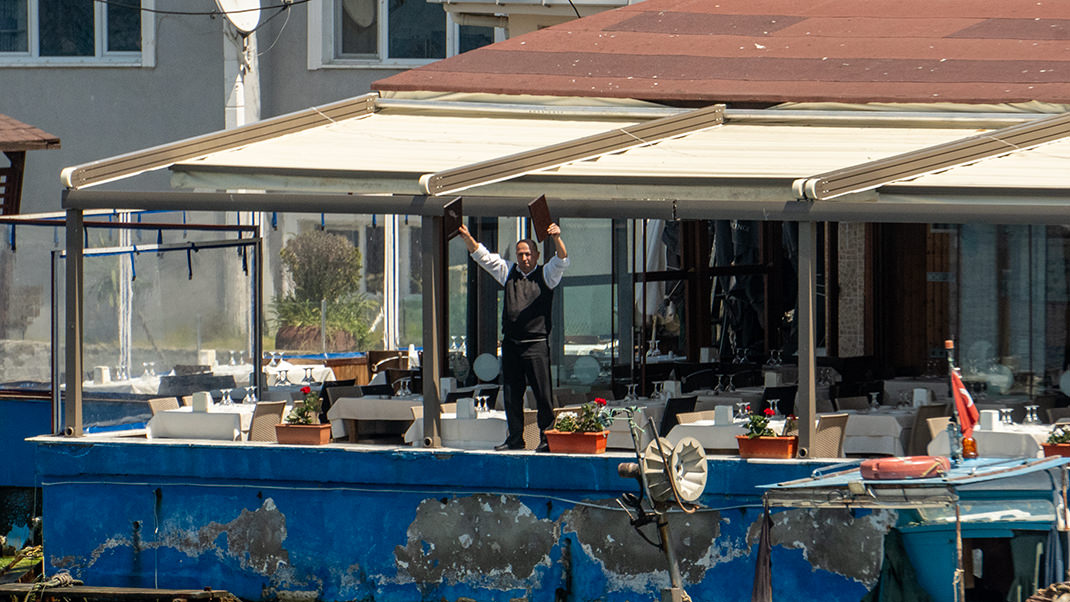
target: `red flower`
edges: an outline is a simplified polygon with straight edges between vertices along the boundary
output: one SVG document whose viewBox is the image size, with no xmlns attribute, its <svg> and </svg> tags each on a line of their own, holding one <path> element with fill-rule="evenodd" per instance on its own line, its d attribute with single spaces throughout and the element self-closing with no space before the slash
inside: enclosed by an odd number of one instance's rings
<svg viewBox="0 0 1070 602">
<path fill-rule="evenodd" d="M 768 407 L 764 409 L 764 414 L 767 416 L 773 416 L 775 413 L 772 409 Z"/>
<path fill-rule="evenodd" d="M 308 394 L 311 392 L 311 388 L 309 386 L 305 386 L 300 389 L 302 394 Z"/>
<path fill-rule="evenodd" d="M 596 404 L 604 406 L 607 405 L 607 400 L 603 398 L 595 398 L 594 401 Z"/>
</svg>

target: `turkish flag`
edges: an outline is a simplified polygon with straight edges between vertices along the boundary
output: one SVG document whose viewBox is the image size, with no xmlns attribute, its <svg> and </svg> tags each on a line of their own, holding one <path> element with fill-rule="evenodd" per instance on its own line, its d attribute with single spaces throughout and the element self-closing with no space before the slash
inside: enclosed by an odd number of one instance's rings
<svg viewBox="0 0 1070 602">
<path fill-rule="evenodd" d="M 964 437 L 970 437 L 975 426 L 979 421 L 979 413 L 973 401 L 959 375 L 959 369 L 954 369 L 951 373 L 951 381 L 953 393 L 961 431 Z"/>
</svg>

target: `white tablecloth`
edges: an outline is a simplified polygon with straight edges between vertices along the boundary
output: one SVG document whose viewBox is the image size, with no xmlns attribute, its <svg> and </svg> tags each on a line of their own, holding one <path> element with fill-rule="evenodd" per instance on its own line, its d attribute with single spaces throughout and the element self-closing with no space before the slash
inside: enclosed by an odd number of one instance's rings
<svg viewBox="0 0 1070 602">
<path fill-rule="evenodd" d="M 1047 440 L 1051 427 L 1047 425 L 1001 425 L 995 430 L 974 429 L 972 437 L 976 440 L 979 457 L 1004 457 L 1019 458 L 1042 457 L 1043 451 L 1040 444 Z M 946 430 L 937 434 L 928 447 L 929 455 L 949 455 L 949 450 L 947 434 Z"/>
<path fill-rule="evenodd" d="M 153 416 L 146 425 L 148 438 L 210 439 L 217 440 L 240 440 L 250 427 L 252 416 L 255 410 L 255 404 L 235 404 L 229 405 L 213 404 L 208 407 L 208 412 L 193 412 L 191 407 L 187 406 L 161 412 Z"/>
<path fill-rule="evenodd" d="M 377 397 L 343 397 L 335 401 L 328 410 L 327 414 L 328 420 L 412 420 L 411 407 L 423 405 L 422 396 L 406 396 L 402 397 L 381 398 Z"/>
<path fill-rule="evenodd" d="M 297 384 L 301 383 L 305 377 L 306 373 L 306 369 L 311 369 L 312 378 L 316 383 L 320 383 L 330 380 L 335 380 L 335 376 L 332 369 L 323 364 L 295 364 L 282 360 L 277 366 L 273 367 L 269 365 L 263 367 L 263 370 L 266 375 L 268 385 L 276 385 L 276 376 L 280 376 L 282 371 L 286 371 L 286 379 L 292 383 Z M 246 378 L 250 372 L 246 371 Z"/>
<path fill-rule="evenodd" d="M 903 456 L 908 447 L 916 412 L 912 409 L 903 409 L 883 408 L 877 412 L 846 411 L 849 416 L 844 435 L 844 454 L 885 455 Z"/>
<path fill-rule="evenodd" d="M 746 423 L 741 421 L 728 425 L 719 425 L 710 419 L 691 423 L 677 424 L 666 437 L 674 446 L 685 437 L 692 437 L 698 440 L 706 450 L 733 452 L 739 451 L 736 436 L 746 434 Z M 784 420 L 770 420 L 770 428 L 778 434 L 782 432 L 784 427 Z"/>
<path fill-rule="evenodd" d="M 442 446 L 460 449 L 492 449 L 506 440 L 508 432 L 504 411 L 493 410 L 481 413 L 475 418 L 458 419 L 455 413 L 442 413 L 440 422 Z M 417 447 L 423 446 L 423 418 L 415 419 L 405 434 L 405 441 Z"/>
</svg>

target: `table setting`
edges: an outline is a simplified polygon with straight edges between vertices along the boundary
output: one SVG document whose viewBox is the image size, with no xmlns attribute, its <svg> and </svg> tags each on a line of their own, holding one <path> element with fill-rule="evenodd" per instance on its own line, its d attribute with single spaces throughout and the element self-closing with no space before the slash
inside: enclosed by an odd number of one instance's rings
<svg viewBox="0 0 1070 602">
<path fill-rule="evenodd" d="M 1010 408 L 981 410 L 980 421 L 973 430 L 972 436 L 976 442 L 978 454 L 983 457 L 1006 457 L 1017 458 L 1040 457 L 1044 454 L 1041 445 L 1047 440 L 1052 426 L 1040 423 L 1037 404 L 1030 404 L 1024 407 L 1025 416 L 1021 423 L 1015 422 Z M 928 447 L 929 455 L 949 455 L 948 436 L 946 430 L 936 435 Z"/>
<path fill-rule="evenodd" d="M 194 411 L 194 406 L 185 406 L 175 409 L 159 412 L 148 421 L 146 428 L 148 438 L 203 439 L 236 441 L 243 439 L 250 427 L 256 403 L 208 403 L 204 411 Z"/>
</svg>

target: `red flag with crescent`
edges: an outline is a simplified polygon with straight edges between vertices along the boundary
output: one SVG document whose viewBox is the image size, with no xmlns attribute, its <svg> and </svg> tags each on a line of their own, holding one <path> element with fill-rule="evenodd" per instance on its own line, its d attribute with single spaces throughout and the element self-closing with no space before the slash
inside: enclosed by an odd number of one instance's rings
<svg viewBox="0 0 1070 602">
<path fill-rule="evenodd" d="M 979 421 L 979 412 L 961 379 L 958 368 L 951 371 L 951 377 L 952 389 L 959 421 L 961 431 L 964 437 L 970 437 L 975 426 Z"/>
</svg>

